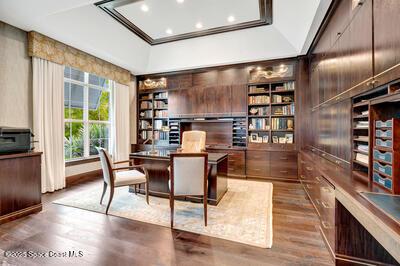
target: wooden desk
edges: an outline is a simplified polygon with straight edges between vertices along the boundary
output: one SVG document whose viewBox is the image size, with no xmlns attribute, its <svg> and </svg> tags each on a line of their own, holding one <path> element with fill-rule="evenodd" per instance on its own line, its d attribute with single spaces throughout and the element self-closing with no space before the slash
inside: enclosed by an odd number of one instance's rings
<svg viewBox="0 0 400 266">
<path fill-rule="evenodd" d="M 169 197 L 169 185 L 168 187 L 169 174 L 168 167 L 170 162 L 169 155 L 171 151 L 165 150 L 160 150 L 155 154 L 151 154 L 147 151 L 138 152 L 130 154 L 130 158 L 134 160 L 134 164 L 140 164 L 145 166 L 149 174 L 149 193 L 154 196 Z M 210 205 L 217 205 L 227 190 L 228 154 L 222 153 L 208 153 L 208 161 L 211 171 L 208 181 L 209 186 L 208 191 L 208 200 Z M 199 199 L 191 197 L 185 197 L 186 200 L 199 201 Z M 144 185 L 140 185 L 140 193 L 144 193 Z M 130 187 L 130 192 L 134 192 L 134 188 Z"/>
<path fill-rule="evenodd" d="M 41 152 L 30 152 L 28 153 L 22 153 L 6 155 L 0 155 L 0 224 L 31 214 L 42 210 L 41 197 Z"/>
</svg>

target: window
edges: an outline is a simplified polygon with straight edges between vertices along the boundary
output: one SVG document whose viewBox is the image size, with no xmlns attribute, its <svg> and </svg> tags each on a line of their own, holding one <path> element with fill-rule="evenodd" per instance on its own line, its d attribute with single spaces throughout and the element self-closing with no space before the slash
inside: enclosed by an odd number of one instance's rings
<svg viewBox="0 0 400 266">
<path fill-rule="evenodd" d="M 64 72 L 64 97 L 65 139 L 64 143 L 65 149 L 65 160 L 70 160 L 89 157 L 97 154 L 96 147 L 102 147 L 108 150 L 110 145 L 111 113 L 111 93 L 114 85 L 113 81 L 69 67 L 65 67 Z"/>
</svg>

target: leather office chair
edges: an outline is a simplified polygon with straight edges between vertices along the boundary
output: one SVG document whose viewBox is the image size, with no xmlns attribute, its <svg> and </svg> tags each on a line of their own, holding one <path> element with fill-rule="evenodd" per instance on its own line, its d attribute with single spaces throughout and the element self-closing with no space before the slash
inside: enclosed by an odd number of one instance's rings
<svg viewBox="0 0 400 266">
<path fill-rule="evenodd" d="M 170 193 L 171 223 L 171 228 L 173 228 L 174 212 L 174 202 L 175 196 L 200 196 L 203 198 L 204 216 L 204 222 L 207 227 L 207 209 L 208 177 L 210 169 L 208 166 L 208 153 L 170 153 L 170 168 L 171 166 L 169 183 Z"/>
<path fill-rule="evenodd" d="M 202 131 L 186 131 L 184 132 L 183 133 L 182 140 L 182 144 L 181 148 L 177 150 L 178 152 L 193 153 L 204 152 L 205 150 L 206 138 L 206 132 Z"/>
<path fill-rule="evenodd" d="M 146 201 L 149 205 L 149 196 L 148 189 L 149 191 L 148 180 L 148 173 L 146 169 L 141 165 L 135 165 L 120 167 L 114 167 L 114 165 L 124 163 L 128 163 L 132 162 L 131 160 L 112 162 L 108 152 L 103 148 L 96 148 L 99 154 L 102 168 L 104 181 L 103 190 L 100 202 L 101 205 L 108 186 L 110 186 L 110 195 L 106 210 L 107 215 L 114 193 L 114 188 L 118 187 L 134 185 L 143 184 L 145 185 L 146 197 Z"/>
</svg>

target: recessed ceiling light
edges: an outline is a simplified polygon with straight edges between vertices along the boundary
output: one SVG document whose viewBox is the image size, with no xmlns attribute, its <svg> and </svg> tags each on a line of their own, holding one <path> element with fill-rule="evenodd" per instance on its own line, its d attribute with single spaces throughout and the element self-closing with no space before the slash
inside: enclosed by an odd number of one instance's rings
<svg viewBox="0 0 400 266">
<path fill-rule="evenodd" d="M 201 29 L 203 26 L 201 22 L 197 22 L 199 23 L 195 23 L 197 24 L 195 25 L 197 29 Z"/>
<path fill-rule="evenodd" d="M 144 13 L 145 12 L 149 11 L 149 7 L 145 4 L 143 4 L 141 5 L 141 9 Z"/>
<path fill-rule="evenodd" d="M 228 22 L 234 22 L 235 21 L 235 17 L 232 15 L 231 15 L 227 18 Z"/>
<path fill-rule="evenodd" d="M 177 0 L 178 3 L 183 3 L 185 1 L 183 0 Z"/>
<path fill-rule="evenodd" d="M 174 33 L 173 32 L 172 29 L 168 28 L 166 29 L 166 33 L 170 35 Z"/>
</svg>

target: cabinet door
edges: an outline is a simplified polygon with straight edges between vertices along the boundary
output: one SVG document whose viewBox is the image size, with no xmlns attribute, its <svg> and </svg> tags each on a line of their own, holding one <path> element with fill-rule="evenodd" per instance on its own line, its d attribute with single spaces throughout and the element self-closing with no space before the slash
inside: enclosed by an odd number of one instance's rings
<svg viewBox="0 0 400 266">
<path fill-rule="evenodd" d="M 197 86 L 199 87 L 195 87 L 188 89 L 189 97 L 189 101 L 191 108 L 190 114 L 194 116 L 203 116 L 206 112 L 207 106 L 206 99 L 205 88 L 201 86 Z"/>
<path fill-rule="evenodd" d="M 355 15 L 347 30 L 349 30 L 350 38 L 350 51 L 349 59 L 351 63 L 350 74 L 351 72 L 351 82 L 350 87 L 354 86 L 367 79 L 373 76 L 373 56 L 372 23 L 372 0 L 366 0 Z"/>
<path fill-rule="evenodd" d="M 247 94 L 246 89 L 247 91 L 247 87 L 244 83 L 243 85 L 232 85 L 231 88 L 231 111 L 233 116 L 238 115 L 246 115 L 247 103 L 246 98 L 247 100 Z"/>
<path fill-rule="evenodd" d="M 226 86 L 212 86 L 208 87 L 205 89 L 207 104 L 207 112 L 206 112 L 208 116 L 230 116 L 231 114 L 231 91 L 230 86 L 224 85 Z"/>
<path fill-rule="evenodd" d="M 374 38 L 375 60 L 375 74 L 378 74 L 395 65 L 400 63 L 400 29 L 399 24 L 400 4 L 400 0 L 387 0 L 383 1 L 374 1 Z M 392 77 L 397 79 L 400 74 L 400 70 L 398 67 L 392 76 L 379 77 L 379 84 L 384 84 L 391 80 Z"/>
</svg>

